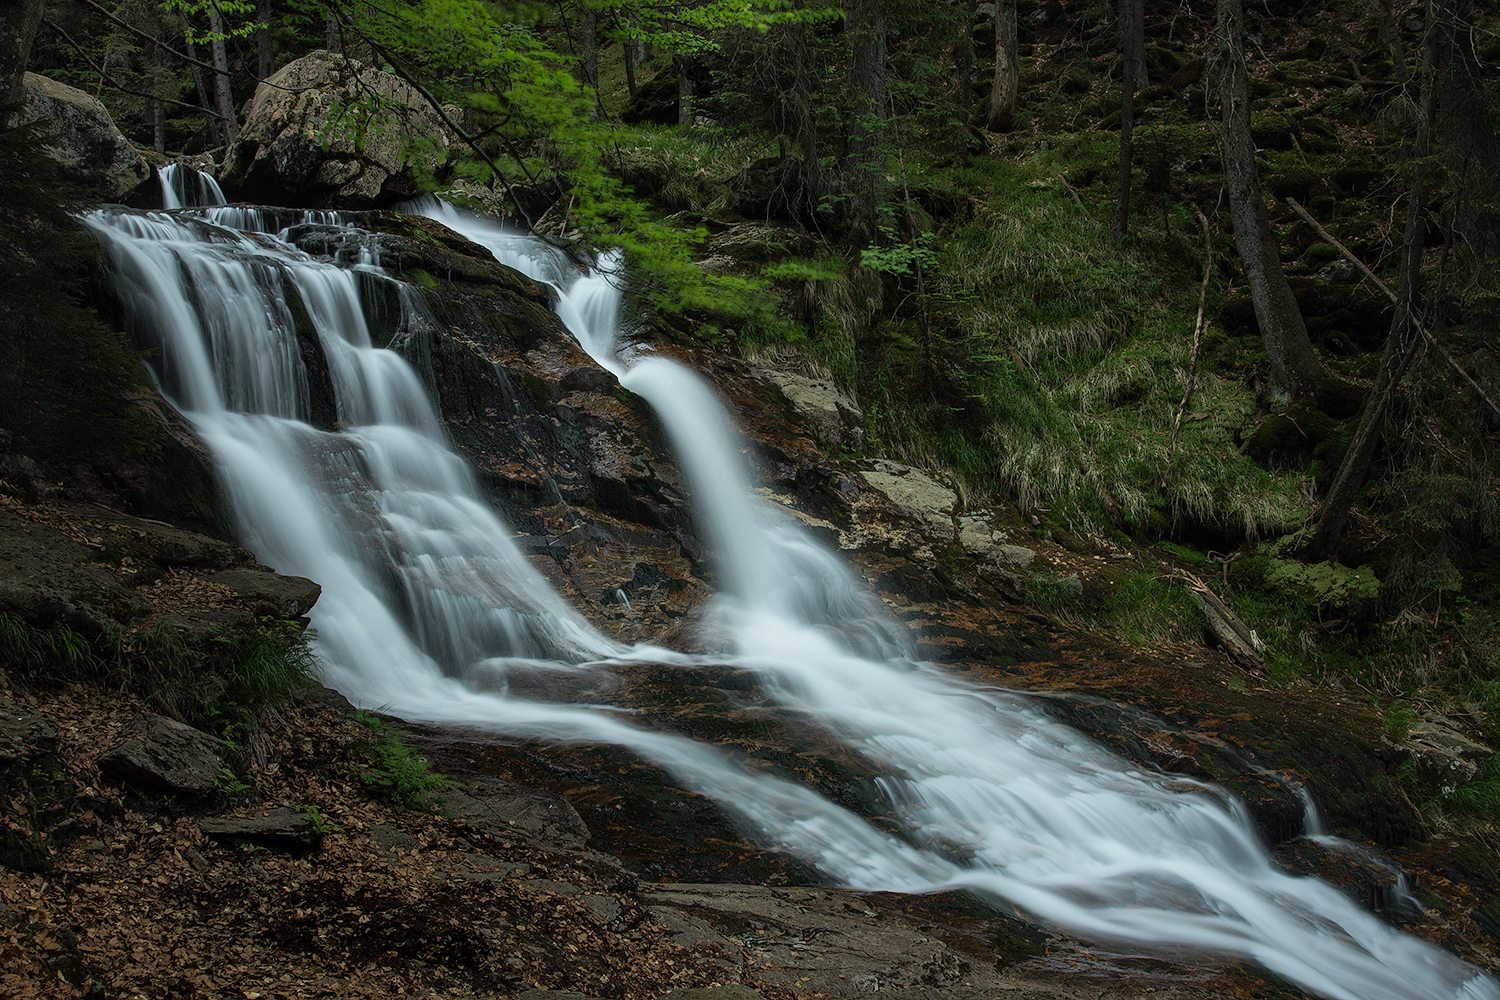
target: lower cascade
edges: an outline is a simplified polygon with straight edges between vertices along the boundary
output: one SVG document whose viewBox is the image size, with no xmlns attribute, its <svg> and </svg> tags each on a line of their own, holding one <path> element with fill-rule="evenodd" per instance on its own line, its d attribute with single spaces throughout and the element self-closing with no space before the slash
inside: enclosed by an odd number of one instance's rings
<svg viewBox="0 0 1500 1000">
<path fill-rule="evenodd" d="M 490 249 L 500 261 L 558 287 L 557 313 L 589 354 L 656 409 L 687 476 L 693 504 L 713 550 L 721 588 L 710 617 L 729 642 L 722 653 L 693 654 L 611 641 L 572 609 L 526 560 L 461 459 L 449 450 L 431 400 L 399 352 L 373 346 L 366 318 L 375 299 L 399 304 L 395 335 L 431 321 L 418 295 L 369 252 L 340 265 L 296 249 L 293 229 L 343 224 L 335 215 L 205 205 L 153 213 L 107 208 L 86 219 L 110 253 L 120 306 L 161 387 L 210 448 L 242 542 L 277 570 L 318 580 L 324 595 L 312 613 L 325 682 L 355 701 L 413 719 L 551 740 L 622 744 L 733 814 L 759 843 L 804 858 L 832 881 L 855 889 L 918 892 L 960 888 L 995 897 L 1069 933 L 1162 956 L 1243 958 L 1323 996 L 1345 1000 L 1500 998 L 1500 984 L 1439 948 L 1394 930 L 1323 882 L 1277 870 L 1239 802 L 1208 785 L 1139 770 L 1014 693 L 969 685 L 913 657 L 905 637 L 838 559 L 755 496 L 727 412 L 693 371 L 661 357 L 616 355 L 621 263 L 608 257 L 584 277 L 553 248 L 432 201 L 412 207 Z M 698 740 L 640 727 L 610 705 L 545 702 L 508 695 L 507 677 L 540 672 L 587 676 L 642 662 L 746 671 L 788 711 L 816 723 L 881 774 L 877 789 L 904 827 L 898 837 L 804 787 L 769 775 Z M 318 429 L 299 329 L 325 356 L 338 412 L 331 429 Z M 217 188 L 176 180 L 170 205 L 217 200 Z"/>
</svg>

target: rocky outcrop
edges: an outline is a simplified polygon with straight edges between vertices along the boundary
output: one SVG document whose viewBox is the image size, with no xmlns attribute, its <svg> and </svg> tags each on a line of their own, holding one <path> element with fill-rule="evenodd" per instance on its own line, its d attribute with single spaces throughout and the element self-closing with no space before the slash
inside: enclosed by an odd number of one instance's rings
<svg viewBox="0 0 1500 1000">
<path fill-rule="evenodd" d="M 418 177 L 439 168 L 446 160 L 449 138 L 443 122 L 417 90 L 397 77 L 340 55 L 318 50 L 287 64 L 257 88 L 243 129 L 228 150 L 220 180 L 223 187 L 241 198 L 274 204 L 358 209 L 387 204 L 419 193 Z"/>
<path fill-rule="evenodd" d="M 221 740 L 187 725 L 165 717 L 147 713 L 135 719 L 136 735 L 112 751 L 100 763 L 101 768 L 145 789 L 170 794 L 202 795 L 214 789 L 228 747 Z"/>
<path fill-rule="evenodd" d="M 90 189 L 106 202 L 120 202 L 151 176 L 151 168 L 145 159 L 119 131 L 102 103 L 85 92 L 34 73 L 26 73 L 24 80 L 25 104 L 21 120 L 42 122 L 44 133 L 50 133 L 45 146 L 48 155 L 58 163 L 64 176 Z"/>
<path fill-rule="evenodd" d="M 810 377 L 796 373 L 767 369 L 762 373 L 777 385 L 788 401 L 797 419 L 806 424 L 823 447 L 832 450 L 840 449 L 859 450 L 864 444 L 863 412 L 851 397 L 841 391 L 831 379 Z"/>
<path fill-rule="evenodd" d="M 281 578 L 257 564 L 249 551 L 222 540 L 91 504 L 44 504 L 30 507 L 11 501 L 0 507 L 0 611 L 13 613 L 37 628 L 65 625 L 89 640 L 135 626 L 153 617 L 156 601 L 171 597 L 169 612 L 186 622 L 203 619 L 205 630 L 225 624 L 249 624 L 262 615 L 295 618 L 305 614 L 317 594 L 316 584 L 296 578 Z M 214 584 L 195 588 L 192 582 L 201 579 Z"/>
</svg>

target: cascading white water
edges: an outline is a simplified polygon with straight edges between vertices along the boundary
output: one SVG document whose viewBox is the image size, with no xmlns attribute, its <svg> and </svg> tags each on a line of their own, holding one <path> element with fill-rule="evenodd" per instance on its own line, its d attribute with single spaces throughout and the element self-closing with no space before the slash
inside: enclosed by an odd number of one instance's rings
<svg viewBox="0 0 1500 1000">
<path fill-rule="evenodd" d="M 224 205 L 226 200 L 220 187 L 211 175 L 178 163 L 169 163 L 160 168 L 158 177 L 165 209 Z"/>
<path fill-rule="evenodd" d="M 1322 882 L 1276 871 L 1239 806 L 1205 786 L 1183 794 L 1184 780 L 1140 772 L 1015 694 L 971 687 L 905 656 L 903 642 L 837 561 L 751 497 L 738 446 L 722 408 L 690 372 L 656 357 L 621 363 L 612 347 L 619 292 L 605 274 L 568 282 L 574 270 L 537 243 L 527 250 L 486 225 L 435 207 L 428 211 L 566 292 L 559 311 L 588 350 L 657 408 L 678 450 L 719 561 L 721 615 L 734 636 L 735 652 L 709 661 L 750 671 L 785 707 L 820 723 L 874 764 L 906 839 L 883 833 L 843 808 L 684 737 L 640 730 L 609 709 L 525 701 L 502 694 L 508 669 L 599 671 L 627 659 L 694 666 L 707 658 L 612 643 L 584 623 L 531 570 L 477 494 L 466 468 L 444 448 L 431 407 L 400 358 L 369 346 L 352 273 L 288 248 L 189 217 L 107 211 L 90 217 L 114 258 L 120 292 L 137 336 L 160 347 L 157 377 L 211 446 L 245 541 L 269 564 L 322 582 L 325 594 L 313 613 L 329 681 L 360 704 L 381 704 L 408 718 L 466 723 L 524 735 L 620 743 L 668 768 L 685 786 L 716 799 L 766 844 L 797 853 L 837 881 L 857 888 L 914 891 L 966 887 L 1004 899 L 1073 933 L 1165 953 L 1242 956 L 1328 997 L 1364 1000 L 1500 998 L 1496 983 L 1443 951 L 1391 929 Z M 342 429 L 335 433 L 310 427 L 305 374 L 284 295 L 301 297 L 333 372 Z M 970 860 L 948 861 L 957 845 Z"/>
</svg>

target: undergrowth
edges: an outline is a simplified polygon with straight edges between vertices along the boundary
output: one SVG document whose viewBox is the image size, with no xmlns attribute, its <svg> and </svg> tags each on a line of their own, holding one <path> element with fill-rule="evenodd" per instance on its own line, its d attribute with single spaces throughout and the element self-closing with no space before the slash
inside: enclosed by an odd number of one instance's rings
<svg viewBox="0 0 1500 1000">
<path fill-rule="evenodd" d="M 311 644 L 316 635 L 292 621 L 265 618 L 252 627 L 218 629 L 203 639 L 168 621 L 132 634 L 106 636 L 92 643 L 63 623 L 40 629 L 11 613 L 0 613 L 0 660 L 44 681 L 80 682 L 137 694 L 161 713 L 220 735 L 231 742 L 253 729 L 263 715 L 297 699 L 318 672 Z"/>
<path fill-rule="evenodd" d="M 398 812 L 408 809 L 438 812 L 441 808 L 440 792 L 457 788 L 457 783 L 443 775 L 431 771 L 429 761 L 406 746 L 401 739 L 405 732 L 391 726 L 378 716 L 367 711 L 356 711 L 352 720 L 371 731 L 374 740 L 354 746 L 353 751 L 367 760 L 368 764 L 360 779 L 375 795 L 388 803 Z"/>
</svg>

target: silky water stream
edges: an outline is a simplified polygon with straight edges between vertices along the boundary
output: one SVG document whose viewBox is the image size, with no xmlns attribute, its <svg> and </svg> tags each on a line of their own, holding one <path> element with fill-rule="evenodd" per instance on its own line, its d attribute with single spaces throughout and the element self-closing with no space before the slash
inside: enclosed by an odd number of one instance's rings
<svg viewBox="0 0 1500 1000">
<path fill-rule="evenodd" d="M 717 801 L 756 841 L 814 864 L 831 882 L 861 889 L 915 892 L 960 888 L 999 898 L 1069 933 L 1163 957 L 1242 957 L 1324 996 L 1348 1000 L 1500 998 L 1496 982 L 1440 949 L 1394 930 L 1318 880 L 1275 869 L 1240 805 L 1208 788 L 1183 794 L 1184 778 L 1142 772 L 1013 693 L 973 687 L 911 657 L 906 639 L 840 562 L 754 496 L 729 415 L 695 373 L 663 358 L 615 355 L 619 293 L 611 259 L 585 277 L 547 246 L 431 202 L 417 208 L 489 248 L 501 261 L 559 287 L 559 315 L 589 353 L 656 409 L 686 473 L 722 588 L 710 615 L 733 648 L 715 657 L 617 643 L 598 632 L 556 594 L 520 553 L 462 461 L 448 449 L 433 405 L 400 354 L 372 346 L 364 304 L 378 297 L 402 303 L 397 332 L 427 321 L 417 294 L 382 270 L 373 251 L 346 267 L 308 255 L 289 243 L 288 225 L 339 225 L 332 214 L 212 207 L 146 213 L 108 208 L 86 219 L 110 254 L 116 291 L 133 338 L 152 349 L 156 380 L 209 446 L 242 539 L 268 566 L 321 582 L 324 595 L 312 612 L 325 681 L 355 701 L 408 718 L 551 740 L 619 744 L 667 769 L 683 786 Z M 685 736 L 644 729 L 611 705 L 550 703 L 506 696 L 506 676 L 515 671 L 587 675 L 638 662 L 747 671 L 786 709 L 824 728 L 882 775 L 877 787 L 905 828 L 898 837 L 808 790 Z M 338 421 L 315 427 L 308 378 L 290 298 L 306 307 L 301 329 L 327 359 Z M 174 196 L 217 200 L 207 186 L 177 183 Z"/>
</svg>

